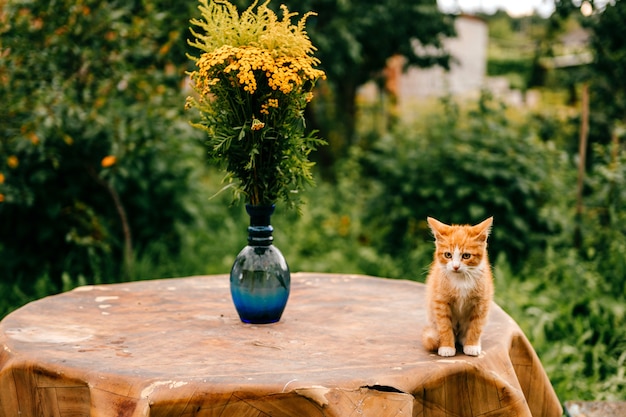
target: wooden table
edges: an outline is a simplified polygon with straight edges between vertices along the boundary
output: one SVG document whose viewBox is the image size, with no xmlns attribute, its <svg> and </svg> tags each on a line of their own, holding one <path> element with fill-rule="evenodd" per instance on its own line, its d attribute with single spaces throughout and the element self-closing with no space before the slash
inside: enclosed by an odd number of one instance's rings
<svg viewBox="0 0 626 417">
<path fill-rule="evenodd" d="M 80 287 L 72 291 L 33 302 L 7 316 L 0 324 L 0 416 L 108 417 L 275 416 L 517 416 L 556 417 L 562 414 L 561 406 L 532 347 L 514 321 L 497 306 L 493 307 L 483 340 L 483 352 L 478 358 L 461 355 L 445 359 L 424 351 L 419 338 L 425 318 L 423 285 L 415 282 L 348 275 L 293 273 L 291 297 L 281 321 L 271 325 L 241 324 L 230 299 L 228 276 L 206 276 Z"/>
</svg>

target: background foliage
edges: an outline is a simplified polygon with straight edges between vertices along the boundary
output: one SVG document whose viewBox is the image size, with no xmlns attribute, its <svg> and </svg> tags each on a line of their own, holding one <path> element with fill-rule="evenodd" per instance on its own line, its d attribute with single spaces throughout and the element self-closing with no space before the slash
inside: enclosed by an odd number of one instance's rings
<svg viewBox="0 0 626 417">
<path fill-rule="evenodd" d="M 332 173 L 306 194 L 302 216 L 279 207 L 273 218 L 276 241 L 295 271 L 347 272 L 423 281 L 432 256 L 432 240 L 423 221 L 428 214 L 449 222 L 476 222 L 494 214 L 495 220 L 491 257 L 495 272 L 497 301 L 521 325 L 535 347 L 561 399 L 626 399 L 626 330 L 623 325 L 626 313 L 626 162 L 621 104 L 622 84 L 611 81 L 621 56 L 619 43 L 602 40 L 621 31 L 601 32 L 626 7 L 623 1 L 582 23 L 591 29 L 599 63 L 614 61 L 592 71 L 592 132 L 582 216 L 575 213 L 579 111 L 569 89 L 578 95 L 580 84 L 543 86 L 543 104 L 530 110 L 509 107 L 485 93 L 478 101 L 461 102 L 449 97 L 432 104 L 412 123 L 397 123 L 392 131 L 381 133 L 356 123 L 357 144 L 332 154 Z M 219 194 L 222 174 L 207 165 L 201 137 L 190 128 L 184 111 L 187 27 L 196 5 L 166 2 L 63 0 L 52 3 L 11 0 L 0 4 L 0 250 L 0 317 L 33 299 L 84 284 L 227 272 L 244 241 L 247 219 L 241 207 L 229 207 L 230 196 Z M 345 9 L 330 25 L 345 43 L 324 49 L 327 65 L 341 65 L 332 55 L 357 58 L 372 46 L 360 41 Z M 555 23 L 544 19 L 521 22 L 496 14 L 493 19 L 511 19 L 497 27 L 504 38 L 535 41 L 546 35 Z M 506 68 L 523 88 L 531 87 L 534 47 L 519 55 L 528 60 Z M 316 101 L 316 116 L 345 110 L 335 101 L 337 77 L 322 88 L 323 100 Z M 358 4 L 328 1 L 312 2 L 309 8 L 359 7 Z M 333 117 L 318 117 L 328 132 L 335 128 Z M 615 85 L 615 100 L 603 91 L 602 86 Z M 365 10 L 360 11 L 361 23 L 373 24 Z M 574 14 L 563 13 L 563 19 L 579 19 Z"/>
<path fill-rule="evenodd" d="M 330 147 L 321 149 L 318 158 L 322 167 L 326 167 L 348 153 L 349 148 L 357 142 L 357 116 L 356 97 L 359 86 L 372 79 L 382 82 L 383 74 L 388 58 L 396 54 L 403 54 L 411 64 L 425 67 L 435 65 L 449 66 L 449 56 L 442 47 L 442 38 L 454 35 L 453 17 L 440 14 L 435 0 L 388 0 L 384 3 L 374 0 L 348 1 L 326 0 L 287 1 L 291 10 L 305 11 L 314 10 L 318 16 L 312 16 L 306 26 L 312 41 L 318 48 L 318 54 L 328 78 L 331 93 L 313 103 L 319 107 L 309 109 L 309 123 L 329 142 Z M 422 48 L 415 48 L 417 42 Z"/>
<path fill-rule="evenodd" d="M 141 251 L 147 243 L 159 239 L 166 240 L 173 251 L 179 237 L 173 223 L 188 219 L 181 201 L 190 190 L 186 180 L 192 165 L 201 161 L 201 154 L 182 115 L 180 92 L 185 67 L 180 64 L 185 57 L 180 47 L 184 42 L 189 11 L 187 7 L 170 8 L 168 2 L 108 2 L 67 0 L 53 3 L 9 2 L 4 6 L 0 31 L 2 52 L 0 94 L 3 101 L 0 112 L 0 169 L 3 179 L 0 190 L 4 201 L 0 208 L 0 244 L 3 250 L 2 275 L 27 286 L 44 273 L 54 288 L 61 289 L 63 274 L 73 279 L 83 276 L 106 281 L 108 276 L 127 274 L 134 251 Z M 114 165 L 102 164 L 107 155 L 116 158 Z M 126 263 L 123 272 L 111 265 Z M 169 13 L 162 13 L 167 3 Z"/>
<path fill-rule="evenodd" d="M 366 216 L 369 222 L 386 231 L 376 239 L 383 240 L 391 253 L 396 255 L 428 238 L 430 234 L 424 220 L 430 215 L 450 223 L 478 223 L 493 214 L 496 224 L 491 239 L 494 255 L 504 254 L 514 265 L 523 261 L 531 248 L 540 249 L 547 233 L 555 232 L 559 228 L 556 220 L 542 217 L 542 212 L 555 189 L 556 173 L 562 171 L 562 155 L 549 143 L 540 141 L 532 124 L 514 123 L 507 116 L 503 105 L 491 99 L 488 94 L 483 94 L 475 108 L 462 110 L 450 99 L 445 100 L 439 112 L 433 115 L 429 123 L 408 129 L 402 125 L 401 131 L 380 141 L 363 157 L 365 175 L 375 188 L 374 197 L 368 205 Z"/>
</svg>

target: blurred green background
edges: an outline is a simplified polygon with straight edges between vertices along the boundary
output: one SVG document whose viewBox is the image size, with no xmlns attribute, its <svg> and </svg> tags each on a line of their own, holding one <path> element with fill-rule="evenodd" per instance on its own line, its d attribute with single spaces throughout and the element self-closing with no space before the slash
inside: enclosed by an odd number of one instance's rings
<svg viewBox="0 0 626 417">
<path fill-rule="evenodd" d="M 626 123 L 626 47 L 621 26 L 626 19 L 626 3 L 620 0 L 585 18 L 570 1 L 558 1 L 553 16 L 509 17 L 505 12 L 478 16 L 489 25 L 488 75 L 505 77 L 522 93 L 533 91 L 541 98 L 536 106 L 508 106 L 500 97 L 485 91 L 477 99 L 433 98 L 418 104 L 411 122 L 395 115 L 389 93 L 367 102 L 358 99 L 358 86 L 371 79 L 383 85 L 381 74 L 387 58 L 396 52 L 411 55 L 409 37 L 438 49 L 442 35 L 453 36 L 453 16 L 440 14 L 434 1 L 347 2 L 332 0 L 287 1 L 291 11 L 318 10 L 307 26 L 330 79 L 319 88 L 306 119 L 331 144 L 316 154 L 318 186 L 307 191 L 301 215 L 278 207 L 273 219 L 275 241 L 294 271 L 353 273 L 424 281 L 434 248 L 425 220 L 430 215 L 445 222 L 472 223 L 495 216 L 490 252 L 495 274 L 497 302 L 521 325 L 538 353 L 561 400 L 626 399 L 626 158 L 623 142 Z M 228 193 L 220 194 L 222 174 L 206 163 L 202 132 L 191 129 L 185 105 L 189 19 L 198 15 L 195 2 L 62 0 L 51 2 L 3 0 L 0 7 L 0 318 L 29 301 L 81 285 L 228 272 L 236 254 L 245 245 L 247 218 L 242 207 L 231 207 Z M 591 35 L 586 47 L 594 60 L 573 69 L 549 69 L 542 62 L 558 54 L 554 45 L 561 34 L 581 28 Z M 590 89 L 589 133 L 583 186 L 579 189 L 581 107 L 584 85 Z M 412 65 L 449 65 L 445 53 L 411 58 Z"/>
</svg>

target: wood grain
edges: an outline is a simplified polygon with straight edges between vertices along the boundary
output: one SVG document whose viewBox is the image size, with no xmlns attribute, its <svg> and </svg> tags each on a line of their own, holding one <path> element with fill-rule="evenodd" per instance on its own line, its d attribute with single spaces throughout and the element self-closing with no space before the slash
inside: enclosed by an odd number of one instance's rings
<svg viewBox="0 0 626 417">
<path fill-rule="evenodd" d="M 293 273 L 291 296 L 281 322 L 269 325 L 241 324 L 230 299 L 228 276 L 204 276 L 84 287 L 33 302 L 10 314 L 0 324 L 0 417 L 31 416 L 77 417 L 306 416 L 462 416 L 512 416 L 559 417 L 562 409 L 537 356 L 516 323 L 494 304 L 483 337 L 483 352 L 478 358 L 459 354 L 451 358 L 442 358 L 423 350 L 419 337 L 425 318 L 423 285 L 415 282 L 349 275 Z"/>
</svg>

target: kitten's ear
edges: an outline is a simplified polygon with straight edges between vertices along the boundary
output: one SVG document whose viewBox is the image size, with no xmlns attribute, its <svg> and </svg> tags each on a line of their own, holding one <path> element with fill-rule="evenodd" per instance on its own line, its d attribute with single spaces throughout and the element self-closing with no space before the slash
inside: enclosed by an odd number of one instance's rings
<svg viewBox="0 0 626 417">
<path fill-rule="evenodd" d="M 436 239 L 440 239 L 443 235 L 447 233 L 449 226 L 431 217 L 427 217 L 427 221 L 432 232 L 435 238 Z"/>
<path fill-rule="evenodd" d="M 474 226 L 473 225 L 474 232 L 479 240 L 484 241 L 486 241 L 491 231 L 492 224 L 493 222 L 493 217 L 489 217 L 489 218 L 478 224 Z"/>
</svg>

